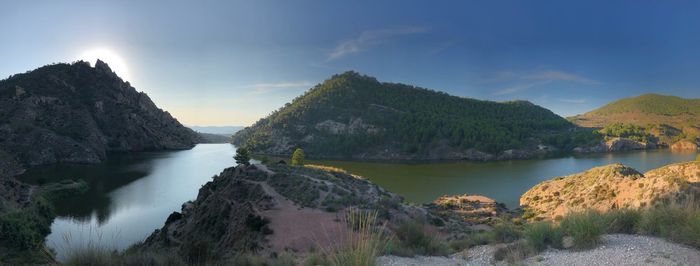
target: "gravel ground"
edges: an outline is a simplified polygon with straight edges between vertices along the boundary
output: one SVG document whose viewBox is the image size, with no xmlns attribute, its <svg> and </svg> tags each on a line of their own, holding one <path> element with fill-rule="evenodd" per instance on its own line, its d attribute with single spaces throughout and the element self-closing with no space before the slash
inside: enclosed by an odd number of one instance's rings
<svg viewBox="0 0 700 266">
<path fill-rule="evenodd" d="M 500 262 L 496 263 L 493 259 L 493 255 L 498 246 L 496 245 L 484 245 L 482 246 L 477 246 L 459 253 L 454 254 L 449 257 L 425 256 L 418 256 L 411 258 L 392 256 L 382 256 L 377 259 L 377 265 L 382 266 L 422 265 L 441 266 L 448 266 L 458 265 L 462 266 L 481 265 L 486 265 L 503 264 Z"/>
<path fill-rule="evenodd" d="M 645 236 L 629 235 L 607 235 L 602 237 L 601 244 L 595 249 L 584 251 L 574 251 L 549 249 L 524 261 L 524 265 L 564 265 L 568 266 L 585 265 L 700 265 L 700 250 L 682 245 L 669 242 L 663 239 Z M 377 259 L 377 264 L 385 266 L 412 265 L 434 265 L 438 266 L 455 265 L 465 266 L 470 265 L 501 265 L 505 263 L 493 261 L 493 254 L 498 246 L 478 246 L 463 252 L 455 254 L 449 257 L 428 257 L 418 256 L 414 258 L 407 258 L 392 256 L 384 256 Z"/>
<path fill-rule="evenodd" d="M 669 242 L 663 239 L 645 236 L 629 235 L 607 235 L 602 238 L 602 243 L 596 248 L 592 250 L 578 252 L 572 251 L 563 251 L 550 249 L 526 260 L 526 264 L 531 265 L 649 265 L 700 265 L 700 251 L 686 246 Z"/>
</svg>

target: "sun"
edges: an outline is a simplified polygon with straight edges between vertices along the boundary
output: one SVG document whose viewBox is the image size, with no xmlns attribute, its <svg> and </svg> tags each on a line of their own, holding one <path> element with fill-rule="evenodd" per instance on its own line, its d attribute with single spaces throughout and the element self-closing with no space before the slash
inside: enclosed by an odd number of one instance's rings
<svg viewBox="0 0 700 266">
<path fill-rule="evenodd" d="M 99 59 L 108 64 L 111 69 L 121 78 L 126 81 L 130 79 L 128 68 L 126 63 L 120 55 L 112 50 L 107 48 L 94 48 L 84 52 L 84 53 L 79 56 L 78 60 L 83 60 L 88 62 L 94 66 L 98 58 Z"/>
</svg>

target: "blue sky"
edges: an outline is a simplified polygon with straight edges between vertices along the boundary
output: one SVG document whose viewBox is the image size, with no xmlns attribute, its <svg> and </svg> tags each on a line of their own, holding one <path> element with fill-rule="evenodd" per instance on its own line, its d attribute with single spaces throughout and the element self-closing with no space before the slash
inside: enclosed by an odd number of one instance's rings
<svg viewBox="0 0 700 266">
<path fill-rule="evenodd" d="M 443 91 L 459 96 L 500 101 L 519 99 L 529 100 L 565 117 L 585 112 L 616 99 L 651 92 L 696 98 L 700 97 L 700 3 L 692 1 L 530 1 L 262 1 L 2 1 L 0 13 L 0 78 L 55 62 L 69 62 L 83 57 L 90 51 L 109 51 L 134 87 L 149 94 L 156 104 L 188 125 L 249 125 L 333 74 L 351 70 L 376 77 L 382 81 L 399 82 Z"/>
</svg>

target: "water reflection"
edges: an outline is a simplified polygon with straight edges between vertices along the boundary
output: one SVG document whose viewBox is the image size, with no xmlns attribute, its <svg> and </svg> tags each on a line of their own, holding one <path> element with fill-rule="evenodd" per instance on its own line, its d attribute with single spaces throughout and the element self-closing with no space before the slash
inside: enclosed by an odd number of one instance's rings
<svg viewBox="0 0 700 266">
<path fill-rule="evenodd" d="M 189 200 L 195 199 L 200 187 L 225 168 L 233 166 L 235 162 L 232 157 L 235 151 L 234 146 L 227 144 L 201 144 L 190 150 L 167 152 L 156 152 L 112 155 L 104 163 L 97 165 L 55 165 L 33 169 L 21 177 L 25 181 L 36 183 L 52 182 L 64 179 L 84 179 L 90 184 L 90 190 L 85 194 L 56 202 L 57 217 L 52 225 L 52 232 L 47 238 L 47 244 L 57 252 L 58 260 L 63 259 L 69 250 L 90 245 L 100 245 L 108 248 L 121 249 L 143 239 L 156 229 L 161 227 L 169 214 L 180 209 L 181 204 Z"/>
</svg>

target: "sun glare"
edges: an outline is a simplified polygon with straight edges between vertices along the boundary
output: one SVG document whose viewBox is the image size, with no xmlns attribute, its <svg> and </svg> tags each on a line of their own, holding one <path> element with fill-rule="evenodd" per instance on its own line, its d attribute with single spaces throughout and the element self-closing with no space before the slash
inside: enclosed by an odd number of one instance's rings
<svg viewBox="0 0 700 266">
<path fill-rule="evenodd" d="M 125 81 L 130 79 L 127 66 L 125 62 L 121 56 L 115 52 L 109 49 L 103 48 L 94 48 L 96 49 L 91 49 L 83 53 L 78 59 L 83 60 L 88 62 L 94 66 L 98 58 L 99 59 L 108 64 L 111 69 L 120 77 Z"/>
</svg>

